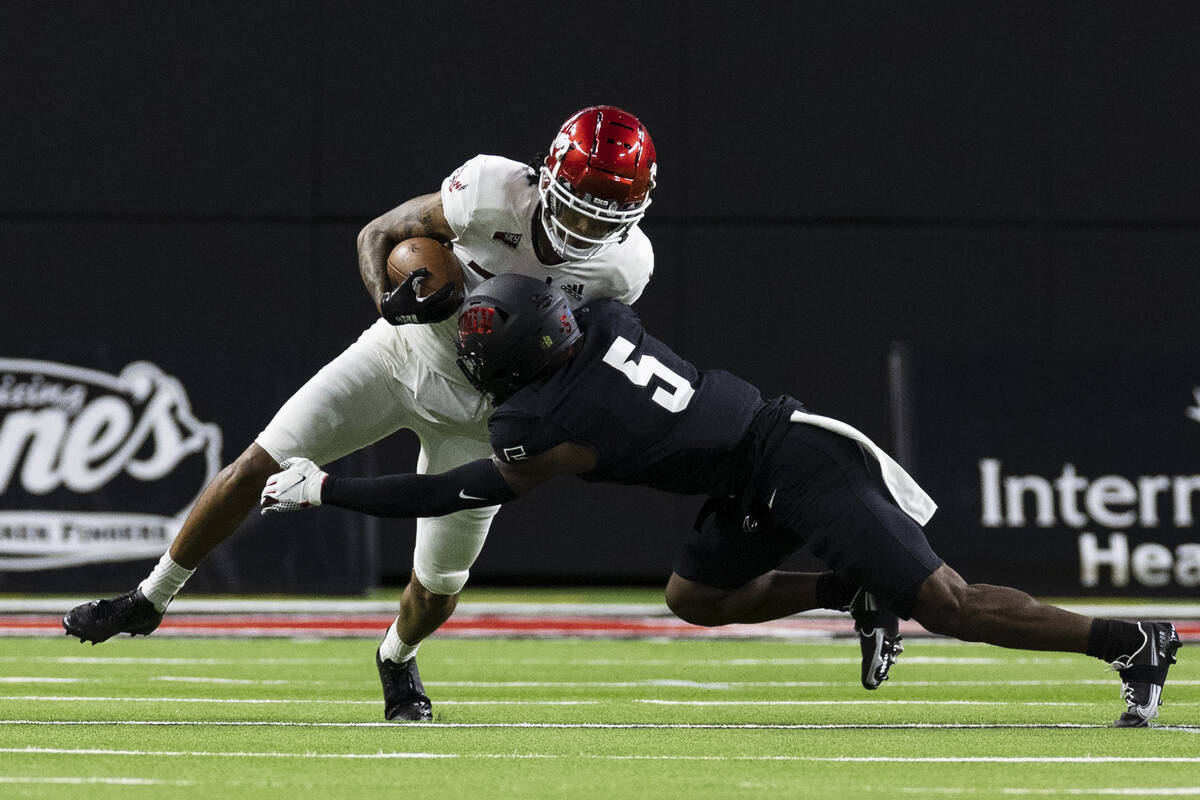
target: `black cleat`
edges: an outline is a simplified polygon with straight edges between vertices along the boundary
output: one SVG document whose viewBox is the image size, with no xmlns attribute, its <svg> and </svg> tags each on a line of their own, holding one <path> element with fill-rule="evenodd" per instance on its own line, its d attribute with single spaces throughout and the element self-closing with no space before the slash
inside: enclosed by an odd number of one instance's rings
<svg viewBox="0 0 1200 800">
<path fill-rule="evenodd" d="M 889 670 L 903 651 L 902 638 L 898 633 L 898 618 L 893 612 L 879 606 L 874 596 L 864 589 L 859 589 L 848 608 L 855 621 L 854 628 L 859 638 L 862 656 L 861 681 L 864 689 L 875 690 L 889 677 Z"/>
<path fill-rule="evenodd" d="M 1140 648 L 1132 654 L 1113 661 L 1111 666 L 1118 671 L 1122 682 L 1122 695 L 1128 708 L 1114 723 L 1114 727 L 1146 727 L 1151 719 L 1156 718 L 1161 701 L 1161 694 L 1170 664 L 1176 663 L 1175 653 L 1181 646 L 1175 627 L 1169 622 L 1138 622 L 1138 627 L 1143 635 L 1143 642 Z"/>
<path fill-rule="evenodd" d="M 431 701 L 425 693 L 414 656 L 401 664 L 388 660 L 383 660 L 377 649 L 376 662 L 383 689 L 385 704 L 385 719 L 390 720 L 413 721 L 432 721 Z"/>
<path fill-rule="evenodd" d="M 77 606 L 69 611 L 63 618 L 62 623 L 67 635 L 76 636 L 83 642 L 101 643 L 120 633 L 147 636 L 158 627 L 164 617 L 142 593 L 139 588 L 115 598 L 97 600 Z"/>
</svg>

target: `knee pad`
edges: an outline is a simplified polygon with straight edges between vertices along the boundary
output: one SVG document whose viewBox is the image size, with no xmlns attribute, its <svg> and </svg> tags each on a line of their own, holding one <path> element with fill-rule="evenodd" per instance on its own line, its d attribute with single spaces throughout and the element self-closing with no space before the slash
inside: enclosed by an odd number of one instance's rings
<svg viewBox="0 0 1200 800">
<path fill-rule="evenodd" d="M 496 506 L 464 511 L 442 517 L 418 519 L 413 567 L 418 579 L 425 588 L 436 594 L 450 595 L 459 593 L 468 580 L 470 569 L 482 548 L 492 520 L 500 507 Z"/>
</svg>

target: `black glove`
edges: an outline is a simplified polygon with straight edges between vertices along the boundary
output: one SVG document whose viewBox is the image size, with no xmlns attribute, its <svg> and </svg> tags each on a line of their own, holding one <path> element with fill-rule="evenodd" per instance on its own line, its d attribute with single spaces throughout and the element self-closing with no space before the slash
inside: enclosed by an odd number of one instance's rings
<svg viewBox="0 0 1200 800">
<path fill-rule="evenodd" d="M 430 274 L 428 270 L 421 268 L 413 271 L 399 286 L 383 295 L 380 302 L 382 316 L 391 324 L 396 325 L 416 323 L 421 324 L 440 322 L 455 314 L 461 304 L 461 298 L 457 296 L 454 283 L 448 283 L 426 298 L 418 299 L 416 292 L 417 283 Z"/>
</svg>

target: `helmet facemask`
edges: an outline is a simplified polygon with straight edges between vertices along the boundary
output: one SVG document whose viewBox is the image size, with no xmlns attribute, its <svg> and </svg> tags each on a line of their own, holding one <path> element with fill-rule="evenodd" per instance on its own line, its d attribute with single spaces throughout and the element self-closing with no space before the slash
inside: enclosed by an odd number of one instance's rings
<svg viewBox="0 0 1200 800">
<path fill-rule="evenodd" d="M 583 261 L 595 256 L 614 244 L 624 241 L 632 227 L 640 221 L 650 203 L 648 195 L 639 203 L 622 208 L 586 193 L 579 197 L 565 179 L 557 176 L 560 161 L 553 172 L 544 165 L 541 169 L 539 191 L 541 198 L 541 221 L 552 248 L 561 257 L 569 261 Z"/>
</svg>

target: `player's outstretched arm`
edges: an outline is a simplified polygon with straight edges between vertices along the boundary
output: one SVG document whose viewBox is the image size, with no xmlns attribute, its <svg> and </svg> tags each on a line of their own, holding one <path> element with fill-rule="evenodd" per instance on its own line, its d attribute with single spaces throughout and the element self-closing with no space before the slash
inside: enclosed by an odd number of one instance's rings
<svg viewBox="0 0 1200 800">
<path fill-rule="evenodd" d="M 446 243 L 454 239 L 454 233 L 444 216 L 440 191 L 413 198 L 368 223 L 360 232 L 357 239 L 357 247 L 360 276 L 377 309 L 382 313 L 381 304 L 384 296 L 390 289 L 387 273 L 387 258 L 392 249 L 401 241 L 415 237 L 429 237 Z"/>
<path fill-rule="evenodd" d="M 495 459 L 481 459 L 440 474 L 422 475 L 409 473 L 367 478 L 341 478 L 329 475 L 307 459 L 288 459 L 280 472 L 269 478 L 261 496 L 262 513 L 292 511 L 324 504 L 337 506 L 377 516 L 410 518 L 440 516 L 462 510 L 498 505 L 533 490 L 558 475 L 584 473 L 595 466 L 595 457 L 589 449 L 565 442 L 548 451 L 516 464 L 511 464 Z"/>
</svg>

